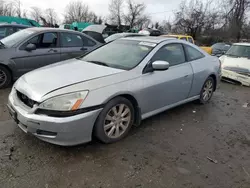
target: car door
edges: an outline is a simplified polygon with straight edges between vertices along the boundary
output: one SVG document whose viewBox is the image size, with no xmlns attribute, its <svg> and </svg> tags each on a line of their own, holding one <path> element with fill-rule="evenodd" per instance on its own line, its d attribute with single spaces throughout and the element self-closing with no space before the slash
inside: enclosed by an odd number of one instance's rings
<svg viewBox="0 0 250 188">
<path fill-rule="evenodd" d="M 186 61 L 185 53 L 183 47 L 181 43 L 172 43 L 163 46 L 156 52 L 150 61 L 152 63 L 159 60 L 162 61 L 167 61 L 170 65 L 169 69 L 164 71 L 156 71 L 144 74 L 143 78 L 144 88 L 143 100 L 148 102 L 142 105 L 142 113 L 148 113 L 153 111 L 178 102 L 185 100 L 188 96 L 191 88 L 193 76 L 193 71 L 190 63 Z"/>
<path fill-rule="evenodd" d="M 65 60 L 77 57 L 83 55 L 94 48 L 96 44 L 95 42 L 87 37 L 86 37 L 81 34 L 65 32 L 61 32 L 60 35 L 61 54 L 61 60 Z"/>
<path fill-rule="evenodd" d="M 190 92 L 189 97 L 191 97 L 199 95 L 202 87 L 205 81 L 209 75 L 208 76 L 207 69 L 207 65 L 204 65 L 204 62 L 207 62 L 202 59 L 206 56 L 201 52 L 201 51 L 189 45 L 184 45 L 184 47 L 187 57 L 187 59 L 192 66 L 194 74 L 194 77 L 191 91 Z"/>
<path fill-rule="evenodd" d="M 15 61 L 19 76 L 29 71 L 60 61 L 60 50 L 58 42 L 58 34 L 55 32 L 45 32 L 32 37 L 27 41 L 22 44 L 17 48 L 17 52 L 15 57 L 13 60 Z M 35 44 L 36 48 L 35 50 L 29 51 L 25 49 L 28 44 Z"/>
</svg>

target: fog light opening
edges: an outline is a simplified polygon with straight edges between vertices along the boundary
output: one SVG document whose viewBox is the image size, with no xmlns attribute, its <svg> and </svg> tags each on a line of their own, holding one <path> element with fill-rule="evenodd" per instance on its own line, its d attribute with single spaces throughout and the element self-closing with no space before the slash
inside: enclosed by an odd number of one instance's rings
<svg viewBox="0 0 250 188">
<path fill-rule="evenodd" d="M 55 132 L 53 132 L 41 130 L 38 130 L 36 131 L 37 135 L 51 136 L 55 136 L 58 134 Z"/>
</svg>

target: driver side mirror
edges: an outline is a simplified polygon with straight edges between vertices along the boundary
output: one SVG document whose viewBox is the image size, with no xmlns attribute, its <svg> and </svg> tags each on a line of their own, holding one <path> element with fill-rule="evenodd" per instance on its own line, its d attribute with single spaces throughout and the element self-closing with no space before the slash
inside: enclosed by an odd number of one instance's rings
<svg viewBox="0 0 250 188">
<path fill-rule="evenodd" d="M 169 65 L 170 66 L 168 62 L 166 61 L 156 61 L 152 63 L 152 67 L 154 70 L 163 71 L 169 69 Z"/>
<path fill-rule="evenodd" d="M 27 45 L 25 49 L 27 51 L 31 51 L 36 50 L 36 45 L 31 43 Z"/>
</svg>

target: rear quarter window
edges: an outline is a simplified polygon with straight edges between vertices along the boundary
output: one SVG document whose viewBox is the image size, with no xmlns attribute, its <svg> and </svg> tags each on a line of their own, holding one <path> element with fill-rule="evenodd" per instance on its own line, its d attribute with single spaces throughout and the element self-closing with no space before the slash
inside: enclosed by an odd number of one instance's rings
<svg viewBox="0 0 250 188">
<path fill-rule="evenodd" d="M 192 61 L 203 58 L 204 57 L 206 56 L 203 54 L 203 53 L 196 49 L 191 46 L 187 45 L 184 45 L 184 46 L 188 60 L 188 61 Z"/>
</svg>

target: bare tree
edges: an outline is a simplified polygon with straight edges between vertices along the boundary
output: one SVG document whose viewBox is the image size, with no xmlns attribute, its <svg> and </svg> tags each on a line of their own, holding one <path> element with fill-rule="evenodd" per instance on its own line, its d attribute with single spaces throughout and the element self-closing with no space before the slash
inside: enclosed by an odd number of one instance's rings
<svg viewBox="0 0 250 188">
<path fill-rule="evenodd" d="M 50 25 L 48 26 L 52 26 L 56 25 L 57 21 L 58 21 L 58 17 L 57 14 L 54 9 L 50 8 L 49 8 L 45 10 L 45 16 L 46 22 Z"/>
<path fill-rule="evenodd" d="M 22 0 L 15 0 L 14 3 L 15 8 L 16 10 L 16 14 L 18 17 L 22 17 L 22 11 L 21 4 L 22 6 L 21 1 Z"/>
<path fill-rule="evenodd" d="M 89 6 L 80 1 L 73 1 L 68 4 L 65 9 L 64 22 L 67 23 L 71 23 L 76 21 L 79 22 L 87 22 L 91 20 L 91 16 L 93 16 L 93 13 L 89 11 Z"/>
<path fill-rule="evenodd" d="M 90 12 L 87 19 L 88 22 L 93 22 L 91 23 L 97 24 L 98 22 L 98 17 L 94 12 Z"/>
<path fill-rule="evenodd" d="M 98 22 L 96 23 L 101 24 L 103 23 L 103 19 L 100 15 L 98 18 Z"/>
<path fill-rule="evenodd" d="M 146 7 L 147 6 L 143 3 L 136 3 L 132 0 L 128 0 L 127 2 L 128 10 L 127 14 L 124 15 L 125 22 L 128 24 L 129 24 L 130 28 L 132 28 L 136 26 L 138 27 L 142 27 L 144 23 L 148 21 L 149 19 L 149 17 L 144 14 Z"/>
<path fill-rule="evenodd" d="M 192 36 L 195 38 L 201 34 L 201 33 L 207 29 L 213 29 L 215 26 L 218 20 L 218 16 L 217 12 L 213 9 L 210 9 L 210 5 L 212 2 L 212 0 L 205 2 L 197 0 L 192 0 L 188 3 L 184 0 L 180 5 L 179 12 L 178 10 L 175 14 L 175 23 L 173 29 L 172 27 L 173 32 L 180 33 L 188 34 Z"/>
<path fill-rule="evenodd" d="M 31 18 L 35 20 L 35 21 L 39 23 L 40 19 L 40 18 L 42 15 L 42 10 L 38 7 L 31 7 L 31 11 L 30 14 Z"/>
<path fill-rule="evenodd" d="M 159 26 L 159 22 L 156 22 L 154 26 L 156 30 L 157 29 L 158 29 L 160 25 Z"/>
<path fill-rule="evenodd" d="M 111 20 L 112 24 L 117 24 L 119 27 L 122 23 L 123 10 L 123 6 L 124 0 L 111 0 L 110 4 L 109 5 L 109 19 Z"/>
<path fill-rule="evenodd" d="M 24 18 L 28 18 L 28 12 L 25 8 L 24 10 L 23 8 L 21 17 Z"/>
<path fill-rule="evenodd" d="M 230 22 L 229 27 L 231 32 L 231 36 L 239 41 L 240 40 L 243 27 L 244 23 L 246 20 L 246 14 L 250 7 L 250 0 L 229 0 L 228 2 L 232 7 L 228 14 L 229 20 Z"/>
<path fill-rule="evenodd" d="M 167 34 L 172 32 L 172 22 L 171 24 L 170 20 L 164 20 L 162 23 L 160 28 L 158 29 L 162 31 L 160 32 Z"/>
<path fill-rule="evenodd" d="M 11 2 L 7 1 L 7 2 L 3 0 L 0 0 L 0 15 L 5 16 L 13 16 L 15 15 L 15 11 L 14 4 L 11 0 Z"/>
</svg>

